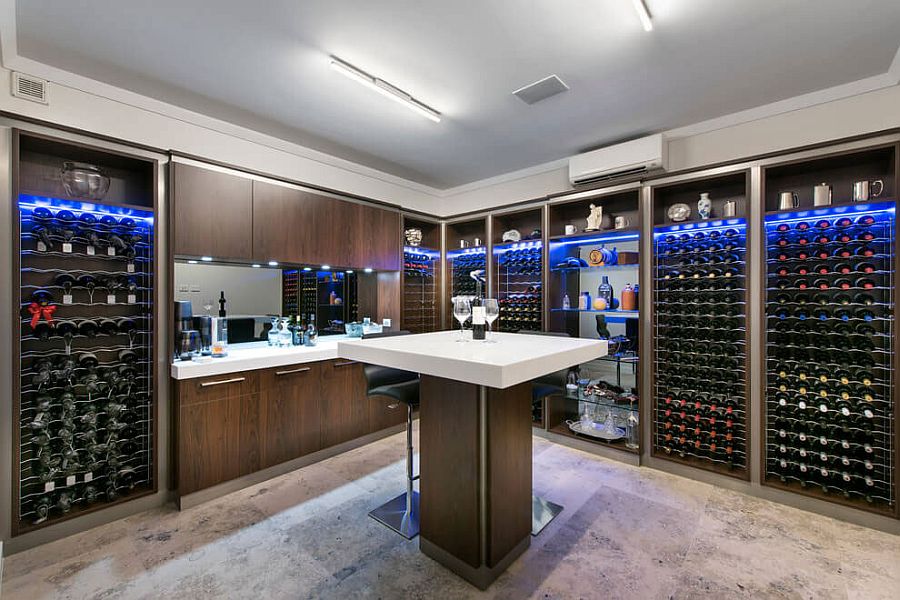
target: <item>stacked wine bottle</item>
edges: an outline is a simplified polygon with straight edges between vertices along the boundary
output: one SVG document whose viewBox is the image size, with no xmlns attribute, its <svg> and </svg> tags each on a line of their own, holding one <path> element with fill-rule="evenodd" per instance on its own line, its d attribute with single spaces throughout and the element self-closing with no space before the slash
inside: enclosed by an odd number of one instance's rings
<svg viewBox="0 0 900 600">
<path fill-rule="evenodd" d="M 477 291 L 476 280 L 470 275 L 474 271 L 483 271 L 486 267 L 486 253 L 484 248 L 474 248 L 463 251 L 459 251 L 449 256 L 452 262 L 451 277 L 451 296 L 475 295 Z M 484 285 L 481 293 L 485 292 Z"/>
<path fill-rule="evenodd" d="M 298 270 L 289 270 L 282 273 L 282 315 L 295 315 L 299 313 L 300 309 L 299 303 L 300 299 L 300 278 Z"/>
<path fill-rule="evenodd" d="M 500 248 L 498 262 L 498 302 L 500 306 L 499 325 L 500 331 L 514 332 L 521 331 L 540 331 L 542 327 L 542 247 L 540 242 L 521 242 Z"/>
<path fill-rule="evenodd" d="M 20 328 L 18 517 L 20 527 L 30 527 L 58 519 L 73 511 L 91 508 L 149 491 L 153 488 L 153 361 L 152 318 L 153 292 L 152 213 L 122 208 L 89 206 L 23 197 L 19 204 L 21 240 L 20 298 L 22 319 Z"/>
<path fill-rule="evenodd" d="M 871 506 L 892 506 L 892 354 L 894 205 L 887 209 L 810 217 L 784 213 L 767 219 L 767 315 L 766 474 L 769 481 Z"/>
<path fill-rule="evenodd" d="M 655 454 L 685 460 L 703 467 L 741 474 L 747 467 L 747 447 L 745 281 L 746 225 L 740 222 L 721 227 L 702 227 L 680 231 L 657 230 L 655 278 L 656 360 L 655 383 Z"/>
<path fill-rule="evenodd" d="M 415 333 L 431 332 L 437 329 L 436 292 L 434 267 L 436 255 L 414 247 L 405 247 L 404 252 L 404 303 L 403 328 Z"/>
</svg>

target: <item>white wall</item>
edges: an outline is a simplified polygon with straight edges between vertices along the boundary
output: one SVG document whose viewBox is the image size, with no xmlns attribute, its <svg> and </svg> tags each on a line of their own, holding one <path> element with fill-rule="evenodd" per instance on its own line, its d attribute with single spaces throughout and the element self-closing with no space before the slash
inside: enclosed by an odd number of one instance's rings
<svg viewBox="0 0 900 600">
<path fill-rule="evenodd" d="M 891 87 L 717 129 L 694 134 L 688 133 L 694 126 L 667 131 L 670 171 L 695 168 L 718 163 L 736 161 L 748 157 L 900 127 L 900 85 Z M 539 172 L 529 168 L 529 173 L 513 180 L 481 187 L 467 186 L 465 190 L 441 198 L 440 213 L 447 215 L 487 209 L 573 189 L 568 182 L 567 167 L 556 164 L 550 170 Z"/>
<path fill-rule="evenodd" d="M 437 206 L 437 200 L 427 188 L 391 175 L 345 161 L 269 136 L 132 94 L 144 104 L 157 106 L 154 111 L 101 96 L 104 86 L 97 84 L 98 93 L 91 93 L 54 81 L 50 85 L 49 106 L 12 97 L 10 90 L 10 71 L 0 66 L 0 109 L 13 113 L 165 150 L 173 150 L 309 184 L 395 204 L 407 208 L 433 214 Z"/>
<path fill-rule="evenodd" d="M 204 303 L 209 299 L 215 300 L 210 315 L 217 315 L 220 291 L 224 291 L 227 302 L 226 309 L 229 316 L 281 314 L 281 297 L 282 273 L 280 269 L 208 264 L 201 263 L 195 264 L 175 263 L 174 275 L 175 301 L 188 300 L 192 302 L 192 308 L 195 315 L 205 315 Z M 190 291 L 182 291 L 185 286 Z"/>
</svg>

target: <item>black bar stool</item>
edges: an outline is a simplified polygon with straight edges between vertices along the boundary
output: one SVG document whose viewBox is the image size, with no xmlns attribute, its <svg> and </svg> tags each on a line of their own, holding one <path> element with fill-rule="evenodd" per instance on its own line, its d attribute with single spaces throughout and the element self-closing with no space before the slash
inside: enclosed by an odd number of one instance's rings
<svg viewBox="0 0 900 600">
<path fill-rule="evenodd" d="M 386 396 L 396 401 L 388 406 L 393 409 L 405 404 L 407 408 L 407 487 L 406 491 L 370 512 L 370 516 L 408 539 L 412 539 L 419 534 L 419 494 L 414 489 L 414 481 L 419 478 L 413 474 L 413 412 L 419 405 L 419 374 L 407 371 L 374 365 L 365 365 L 364 372 L 367 383 L 367 397 Z M 408 330 L 365 335 L 362 339 L 367 339 L 409 334 Z"/>
</svg>

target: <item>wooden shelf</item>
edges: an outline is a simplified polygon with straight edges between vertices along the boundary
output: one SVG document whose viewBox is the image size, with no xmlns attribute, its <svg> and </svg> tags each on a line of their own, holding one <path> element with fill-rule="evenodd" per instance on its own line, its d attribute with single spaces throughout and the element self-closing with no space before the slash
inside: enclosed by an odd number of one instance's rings
<svg viewBox="0 0 900 600">
<path fill-rule="evenodd" d="M 549 238 L 550 243 L 571 242 L 576 242 L 583 239 L 585 244 L 592 243 L 599 243 L 603 242 L 603 238 L 607 236 L 640 235 L 640 228 L 627 228 L 625 229 L 611 229 L 586 232 L 579 232 L 574 234 L 553 236 Z"/>
<path fill-rule="evenodd" d="M 882 203 L 895 203 L 897 198 L 889 197 L 882 198 L 880 197 L 861 202 L 847 202 L 835 203 L 825 206 L 803 206 L 796 208 L 782 210 L 768 211 L 764 214 L 767 216 L 807 212 L 816 213 L 820 212 L 825 214 L 837 208 L 859 207 L 864 207 Z M 862 208 L 859 212 L 865 212 Z"/>
</svg>

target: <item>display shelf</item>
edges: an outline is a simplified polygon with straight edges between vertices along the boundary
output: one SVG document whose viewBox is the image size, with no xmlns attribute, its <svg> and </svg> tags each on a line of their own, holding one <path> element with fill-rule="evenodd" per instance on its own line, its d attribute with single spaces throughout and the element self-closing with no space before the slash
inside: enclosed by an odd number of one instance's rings
<svg viewBox="0 0 900 600">
<path fill-rule="evenodd" d="M 578 271 L 585 272 L 620 271 L 625 270 L 635 270 L 639 269 L 639 264 L 635 263 L 633 264 L 601 265 L 596 266 L 574 267 L 554 267 L 549 270 L 552 272 L 557 272 L 570 271 L 574 272 Z"/>
<path fill-rule="evenodd" d="M 746 223 L 742 218 L 709 220 L 663 226 L 654 229 L 653 316 L 655 331 L 654 367 L 653 456 L 742 479 L 749 478 L 748 457 L 750 434 L 747 413 L 748 383 L 746 379 L 747 350 L 745 274 Z M 739 182 L 730 177 L 727 184 L 737 189 Z M 691 191 L 706 187 L 695 183 Z"/>
<path fill-rule="evenodd" d="M 495 280 L 495 294 L 498 300 L 500 309 L 497 328 L 502 332 L 539 331 L 543 330 L 543 245 L 541 241 L 524 241 L 496 245 L 493 249 Z"/>
<path fill-rule="evenodd" d="M 766 218 L 766 278 L 764 283 L 766 338 L 765 404 L 762 411 L 766 440 L 763 464 L 763 484 L 884 515 L 896 512 L 895 449 L 894 333 L 895 203 L 880 201 L 823 208 L 771 212 Z M 820 176 L 824 167 L 840 171 L 844 180 L 853 176 L 840 163 L 830 159 L 812 164 Z M 804 176 L 797 164 L 786 172 L 798 183 Z M 785 172 L 775 170 L 776 179 Z"/>
<path fill-rule="evenodd" d="M 627 442 L 627 422 L 630 414 L 633 418 L 633 426 L 638 427 L 638 403 L 629 404 L 587 399 L 581 399 L 563 394 L 552 394 L 546 398 L 547 414 L 547 431 L 560 435 L 597 444 L 629 453 L 639 453 L 639 447 L 628 447 Z M 607 412 L 612 412 L 616 427 L 622 429 L 622 437 L 614 440 L 609 440 L 574 431 L 569 427 L 569 422 L 578 422 L 585 409 L 585 405 L 593 407 L 590 411 L 593 415 L 593 421 L 601 424 L 606 422 Z"/>
<path fill-rule="evenodd" d="M 422 246 L 404 246 L 404 265 L 402 285 L 403 293 L 402 299 L 401 328 L 414 333 L 424 333 L 439 330 L 439 305 L 438 301 L 440 256 L 440 251 Z"/>
<path fill-rule="evenodd" d="M 556 308 L 551 308 L 550 312 L 573 313 L 591 313 L 604 315 L 614 317 L 618 317 L 626 319 L 635 319 L 639 318 L 639 311 L 611 310 L 603 310 L 568 308 L 570 309 Z"/>
</svg>

